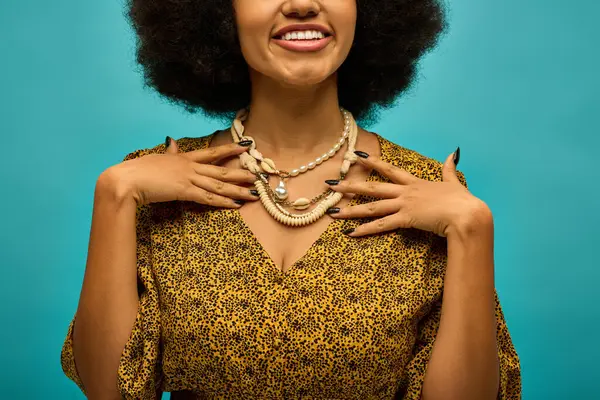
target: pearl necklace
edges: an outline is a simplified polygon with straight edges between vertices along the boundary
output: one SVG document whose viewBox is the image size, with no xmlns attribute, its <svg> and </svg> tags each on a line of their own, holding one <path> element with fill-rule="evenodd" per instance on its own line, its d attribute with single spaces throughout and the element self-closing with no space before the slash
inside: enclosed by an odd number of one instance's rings
<svg viewBox="0 0 600 400">
<path fill-rule="evenodd" d="M 323 216 L 327 209 L 337 204 L 342 199 L 343 194 L 330 189 L 315 199 L 321 200 L 313 210 L 300 214 L 293 214 L 286 210 L 280 203 L 287 198 L 287 190 L 282 180 L 293 175 L 284 171 L 279 171 L 272 160 L 263 157 L 261 153 L 256 150 L 256 146 L 252 137 L 243 135 L 244 131 L 243 121 L 247 119 L 248 109 L 241 109 L 236 115 L 231 127 L 232 138 L 236 143 L 242 140 L 249 140 L 253 142 L 248 152 L 240 154 L 240 160 L 243 168 L 247 169 L 257 176 L 255 183 L 261 201 L 271 216 L 279 222 L 291 226 L 303 226 L 314 222 Z M 315 167 L 335 155 L 345 141 L 348 140 L 348 148 L 344 156 L 344 160 L 340 169 L 340 180 L 344 179 L 351 165 L 356 162 L 357 157 L 354 153 L 358 130 L 356 123 L 352 116 L 348 111 L 341 109 L 344 116 L 345 127 L 343 136 L 330 151 L 319 157 L 314 162 L 307 164 L 305 169 L 301 167 L 293 171 L 298 171 L 295 176 Z M 268 178 L 264 176 L 263 172 L 280 175 L 281 180 L 279 186 L 274 190 L 268 185 Z M 311 203 L 316 202 L 305 198 L 299 198 L 291 204 L 295 209 L 300 210 L 308 208 Z"/>
<path fill-rule="evenodd" d="M 290 176 L 294 177 L 298 175 L 314 168 L 330 158 L 334 157 L 343 145 L 348 137 L 350 130 L 350 113 L 342 108 L 341 110 L 344 117 L 344 128 L 342 136 L 339 140 L 329 151 L 318 157 L 314 161 L 310 162 L 305 165 L 301 166 L 297 169 L 293 169 L 289 174 Z"/>
<path fill-rule="evenodd" d="M 278 175 L 280 179 L 279 184 L 273 191 L 276 196 L 278 203 L 294 207 L 295 209 L 300 210 L 307 208 L 310 204 L 299 204 L 296 202 L 292 203 L 285 201 L 288 197 L 287 187 L 285 185 L 285 180 L 291 177 L 295 177 L 312 169 L 336 155 L 347 139 L 350 131 L 350 115 L 347 110 L 341 109 L 344 119 L 344 129 L 341 137 L 330 150 L 318 157 L 316 159 L 289 172 L 277 169 L 273 160 L 266 158 L 257 150 L 255 145 L 250 147 L 249 154 L 255 158 L 259 162 L 262 169 L 265 173 L 273 175 Z M 254 143 L 254 139 L 248 136 L 243 137 L 243 125 L 241 131 L 233 130 L 231 134 L 235 133 L 234 141 L 248 139 Z M 320 196 L 315 199 L 319 200 Z"/>
</svg>

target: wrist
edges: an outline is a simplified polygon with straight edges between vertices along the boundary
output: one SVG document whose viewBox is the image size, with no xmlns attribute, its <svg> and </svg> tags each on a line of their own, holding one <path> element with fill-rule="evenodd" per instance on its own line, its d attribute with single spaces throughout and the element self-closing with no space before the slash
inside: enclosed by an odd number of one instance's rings
<svg viewBox="0 0 600 400">
<path fill-rule="evenodd" d="M 134 189 L 121 170 L 119 163 L 117 165 L 110 167 L 101 173 L 96 183 L 95 192 L 95 200 L 100 201 L 114 203 L 117 205 L 125 205 L 132 204 L 136 205 L 140 204 L 137 198 L 136 198 Z"/>
<path fill-rule="evenodd" d="M 488 206 L 483 201 L 476 199 L 465 211 L 457 215 L 454 219 L 448 226 L 446 232 L 446 237 L 450 240 L 471 240 L 474 238 L 480 238 L 488 236 L 493 236 L 494 225 L 492 212 Z"/>
</svg>

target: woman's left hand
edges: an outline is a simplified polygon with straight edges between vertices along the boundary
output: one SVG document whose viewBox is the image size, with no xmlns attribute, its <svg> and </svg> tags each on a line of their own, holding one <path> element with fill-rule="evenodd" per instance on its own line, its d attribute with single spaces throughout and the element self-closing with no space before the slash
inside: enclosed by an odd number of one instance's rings
<svg viewBox="0 0 600 400">
<path fill-rule="evenodd" d="M 432 232 L 445 238 L 455 230 L 472 230 L 476 225 L 493 223 L 491 212 L 485 203 L 470 193 L 466 187 L 462 185 L 457 175 L 453 152 L 442 165 L 442 181 L 430 181 L 418 178 L 402 169 L 362 152 L 357 152 L 360 162 L 366 166 L 372 168 L 391 181 L 391 183 L 379 182 L 365 182 L 355 183 L 342 181 L 337 184 L 333 181 L 327 181 L 332 190 L 343 193 L 360 194 L 382 199 L 374 202 L 339 209 L 333 208 L 327 211 L 332 217 L 346 219 L 351 218 L 382 217 L 360 226 L 348 235 L 356 237 L 384 232 L 402 228 L 414 228 Z"/>
</svg>

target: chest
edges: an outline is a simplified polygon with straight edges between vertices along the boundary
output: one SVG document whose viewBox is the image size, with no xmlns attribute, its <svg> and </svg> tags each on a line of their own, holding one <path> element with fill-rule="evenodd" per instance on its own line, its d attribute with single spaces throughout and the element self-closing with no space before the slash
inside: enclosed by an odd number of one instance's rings
<svg viewBox="0 0 600 400">
<path fill-rule="evenodd" d="M 315 222 L 304 227 L 291 227 L 277 222 L 267 211 L 260 201 L 245 203 L 238 212 L 242 223 L 245 227 L 245 233 L 251 236 L 251 240 L 256 242 L 261 251 L 267 254 L 274 267 L 282 273 L 286 273 L 311 250 L 315 243 L 329 230 L 336 225 L 336 221 L 327 214 Z M 341 151 L 337 156 L 320 165 L 314 169 L 284 181 L 287 190 L 289 195 L 288 200 L 293 201 L 299 198 L 313 199 L 325 193 L 329 188 L 325 181 L 331 179 L 339 179 L 340 169 L 343 159 L 343 155 Z M 372 178 L 373 172 L 358 162 L 351 167 L 344 181 L 355 182 L 364 182 Z M 360 145 L 372 154 L 379 155 L 381 151 L 380 146 L 376 138 L 364 136 Z M 340 208 L 352 205 L 355 194 L 346 194 L 336 206 Z M 278 167 L 285 170 L 294 169 L 300 166 L 292 163 L 286 164 L 284 160 L 277 160 Z M 229 159 L 223 165 L 230 168 L 240 168 L 239 159 Z M 271 188 L 275 188 L 282 181 L 277 175 L 271 175 L 269 179 Z M 314 208 L 313 204 L 307 211 Z M 338 226 L 343 222 L 338 220 Z"/>
<path fill-rule="evenodd" d="M 266 388 L 277 388 L 279 394 L 305 383 L 333 394 L 344 388 L 361 387 L 369 390 L 376 385 L 394 388 L 411 353 L 415 338 L 415 319 L 438 293 L 423 291 L 429 248 L 426 241 L 405 240 L 400 235 L 386 235 L 355 241 L 328 230 L 303 258 L 283 275 L 269 264 L 255 241 L 249 240 L 244 227 L 238 224 L 240 235 L 217 235 L 215 229 L 239 220 L 230 211 L 189 215 L 181 232 L 193 232 L 194 227 L 202 226 L 204 230 L 188 237 L 173 238 L 166 246 L 156 246 L 155 257 L 161 307 L 164 374 L 175 387 L 198 387 L 210 393 L 222 393 L 225 387 L 244 393 L 263 393 Z M 161 257 L 161 248 L 174 248 L 174 242 L 180 243 L 180 262 L 172 263 L 173 256 Z"/>
<path fill-rule="evenodd" d="M 326 215 L 319 220 L 307 227 L 299 228 L 294 228 L 283 225 L 274 220 L 267 212 L 261 203 L 255 202 L 243 206 L 240 213 L 244 223 L 262 249 L 269 257 L 272 261 L 275 267 L 284 274 L 289 272 L 290 268 L 303 257 L 310 248 L 321 236 L 328 228 L 330 224 L 334 222 L 332 218 Z"/>
<path fill-rule="evenodd" d="M 301 260 L 311 249 L 318 240 L 331 229 L 340 228 L 343 224 L 343 220 L 337 220 L 326 214 L 314 223 L 301 227 L 291 227 L 280 223 L 270 216 L 261 201 L 246 203 L 239 211 L 240 217 L 248 232 L 252 236 L 251 240 L 255 241 L 269 257 L 276 268 L 283 273 L 288 273 L 295 263 Z M 334 179 L 338 176 L 331 169 L 316 172 L 312 177 L 300 177 L 295 181 L 285 182 L 292 200 L 302 197 L 313 198 L 325 192 L 329 187 L 323 182 L 327 179 Z M 368 177 L 370 172 L 357 165 L 352 174 L 347 175 L 347 180 L 354 181 L 365 181 Z M 353 195 L 345 195 L 336 207 L 346 207 L 352 204 Z M 279 178 L 275 176 L 270 178 L 272 187 L 279 182 Z"/>
</svg>

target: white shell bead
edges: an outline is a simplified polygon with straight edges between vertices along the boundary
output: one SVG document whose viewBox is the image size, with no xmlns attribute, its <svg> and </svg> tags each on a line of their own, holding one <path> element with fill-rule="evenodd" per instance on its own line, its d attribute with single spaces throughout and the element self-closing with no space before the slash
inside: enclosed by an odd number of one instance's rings
<svg viewBox="0 0 600 400">
<path fill-rule="evenodd" d="M 300 172 L 298 169 L 295 169 L 291 171 L 290 174 L 290 175 L 294 177 L 294 176 L 298 176 Z"/>
<path fill-rule="evenodd" d="M 340 145 L 339 143 L 336 143 L 333 147 L 334 150 L 337 151 L 339 150 L 341 146 Z"/>
<path fill-rule="evenodd" d="M 324 160 L 323 161 L 322 157 L 317 157 L 315 161 L 317 165 L 320 165 Z"/>
<path fill-rule="evenodd" d="M 335 156 L 335 152 L 333 149 L 331 150 L 327 153 L 329 157 L 331 157 Z"/>
<path fill-rule="evenodd" d="M 323 160 L 324 161 L 328 160 L 331 157 L 326 153 L 321 156 L 321 157 Z"/>
<path fill-rule="evenodd" d="M 314 169 L 316 167 L 316 163 L 315 162 L 311 162 L 307 164 L 307 168 L 310 170 Z"/>
<path fill-rule="evenodd" d="M 299 168 L 300 172 L 303 173 L 307 171 L 307 166 L 303 165 L 300 167 Z"/>
<path fill-rule="evenodd" d="M 271 166 L 265 161 L 269 159 L 266 159 L 261 162 L 261 168 L 266 172 L 271 174 L 275 174 L 276 172 L 276 170 L 271 167 Z"/>
<path fill-rule="evenodd" d="M 276 166 L 273 160 L 272 160 L 268 158 L 264 158 L 262 161 L 262 162 L 267 164 L 274 170 L 276 170 Z"/>
<path fill-rule="evenodd" d="M 233 121 L 234 128 L 238 134 L 239 136 L 243 135 L 244 129 L 244 127 L 242 123 L 239 119 L 237 119 Z"/>
<path fill-rule="evenodd" d="M 303 210 L 309 207 L 310 203 L 310 200 L 306 198 L 299 198 L 292 203 L 293 208 L 297 210 Z"/>
<path fill-rule="evenodd" d="M 340 144 L 340 146 L 344 144 L 345 142 L 345 138 L 341 138 L 338 143 Z"/>
<path fill-rule="evenodd" d="M 250 149 L 248 152 L 251 156 L 259 161 L 261 161 L 263 160 L 263 156 L 260 152 L 255 149 Z"/>
</svg>

